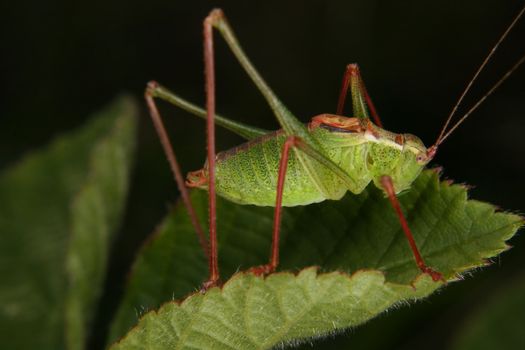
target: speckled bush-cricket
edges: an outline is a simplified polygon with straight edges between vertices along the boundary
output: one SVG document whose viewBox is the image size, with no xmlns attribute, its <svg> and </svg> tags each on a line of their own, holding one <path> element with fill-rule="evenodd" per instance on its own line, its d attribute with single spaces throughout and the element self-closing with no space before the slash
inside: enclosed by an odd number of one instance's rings
<svg viewBox="0 0 525 350">
<path fill-rule="evenodd" d="M 186 207 L 201 244 L 209 259 L 209 278 L 204 284 L 204 290 L 219 283 L 219 271 L 217 259 L 216 194 L 236 203 L 275 207 L 270 263 L 250 269 L 256 274 L 269 274 L 277 268 L 279 260 L 279 235 L 282 206 L 306 205 L 327 200 L 338 200 L 348 191 L 359 195 L 371 182 L 383 191 L 397 214 L 419 269 L 437 281 L 443 278 L 439 272 L 426 265 L 411 232 L 397 198 L 398 193 L 409 189 L 424 167 L 432 160 L 441 144 L 525 60 L 525 55 L 452 126 L 448 127 L 461 102 L 498 47 L 525 11 L 524 7 L 500 37 L 465 88 L 448 117 L 435 143 L 428 149 L 417 136 L 410 134 L 397 134 L 383 129 L 381 121 L 363 82 L 357 64 L 349 64 L 345 72 L 335 114 L 323 114 L 313 117 L 309 123 L 303 125 L 281 102 L 250 62 L 237 40 L 221 9 L 214 9 L 204 21 L 204 49 L 206 96 L 206 111 L 179 97 L 155 82 L 148 83 L 145 94 L 151 116 Z M 282 129 L 271 132 L 228 119 L 215 113 L 215 87 L 213 29 L 218 30 L 239 62 L 270 106 Z M 207 120 L 207 160 L 202 169 L 191 172 L 184 178 L 157 108 L 154 98 L 159 98 Z M 190 200 L 187 187 L 194 187 L 209 190 L 209 240 L 206 239 Z M 248 142 L 227 151 L 215 153 L 215 123 L 245 138 Z M 342 116 L 349 87 L 352 101 L 353 117 Z"/>
</svg>

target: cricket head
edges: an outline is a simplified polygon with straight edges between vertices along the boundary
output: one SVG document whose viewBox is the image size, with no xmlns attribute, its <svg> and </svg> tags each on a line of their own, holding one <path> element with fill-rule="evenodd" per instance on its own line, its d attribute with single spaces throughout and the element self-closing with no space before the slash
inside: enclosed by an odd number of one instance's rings
<svg viewBox="0 0 525 350">
<path fill-rule="evenodd" d="M 403 134 L 404 142 L 399 161 L 391 175 L 396 192 L 400 192 L 410 188 L 414 180 L 418 177 L 421 172 L 432 159 L 433 155 L 429 154 L 429 150 L 417 136 L 410 134 Z"/>
<path fill-rule="evenodd" d="M 373 175 L 374 183 L 380 188 L 382 188 L 381 181 L 382 176 L 387 175 L 391 178 L 396 194 L 410 188 L 413 182 L 419 175 L 425 166 L 431 161 L 432 157 L 427 148 L 417 136 L 410 134 L 397 134 L 392 142 L 392 138 L 381 138 L 379 142 L 372 144 L 369 150 L 368 161 L 368 165 Z"/>
<path fill-rule="evenodd" d="M 427 165 L 434 157 L 438 147 L 434 145 L 428 148 L 424 145 L 420 138 L 414 135 L 410 134 L 403 134 L 405 142 L 403 149 L 404 152 L 409 152 L 413 154 L 415 158 L 415 162 L 419 165 L 423 167 Z"/>
</svg>

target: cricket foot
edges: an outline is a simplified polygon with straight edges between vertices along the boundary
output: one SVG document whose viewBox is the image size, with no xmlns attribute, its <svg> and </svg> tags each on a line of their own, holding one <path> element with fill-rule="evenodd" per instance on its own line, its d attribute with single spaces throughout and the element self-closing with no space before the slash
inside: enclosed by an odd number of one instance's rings
<svg viewBox="0 0 525 350">
<path fill-rule="evenodd" d="M 213 280 L 211 279 L 204 282 L 201 287 L 200 290 L 201 293 L 205 293 L 207 290 L 212 288 L 221 286 L 221 283 L 219 279 Z"/>
<path fill-rule="evenodd" d="M 440 272 L 436 271 L 431 268 L 427 266 L 424 266 L 420 268 L 422 272 L 427 274 L 431 276 L 432 278 L 432 280 L 436 282 L 441 280 L 442 281 L 446 283 L 446 281 L 443 276 Z"/>
<path fill-rule="evenodd" d="M 262 276 L 267 275 L 274 272 L 275 270 L 275 266 L 273 266 L 270 264 L 265 264 L 267 265 L 262 265 L 250 268 L 248 271 L 249 272 L 250 272 L 257 276 Z"/>
</svg>

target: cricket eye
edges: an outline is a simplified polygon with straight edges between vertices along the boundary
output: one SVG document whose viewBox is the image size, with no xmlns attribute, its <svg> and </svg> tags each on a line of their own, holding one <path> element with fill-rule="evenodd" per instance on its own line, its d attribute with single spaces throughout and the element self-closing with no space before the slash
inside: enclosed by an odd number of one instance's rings
<svg viewBox="0 0 525 350">
<path fill-rule="evenodd" d="M 423 154 L 420 154 L 416 156 L 416 160 L 418 163 L 422 163 L 425 162 L 426 158 Z"/>
</svg>

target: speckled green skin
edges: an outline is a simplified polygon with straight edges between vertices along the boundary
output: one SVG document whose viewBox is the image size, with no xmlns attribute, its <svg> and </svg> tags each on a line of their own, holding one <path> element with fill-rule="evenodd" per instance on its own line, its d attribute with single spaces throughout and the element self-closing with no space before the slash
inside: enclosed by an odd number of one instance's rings
<svg viewBox="0 0 525 350">
<path fill-rule="evenodd" d="M 426 148 L 418 138 L 409 134 L 404 134 L 402 145 L 395 138 L 401 136 L 372 125 L 367 132 L 346 132 L 332 128 L 326 128 L 318 126 L 308 128 L 310 135 L 314 137 L 322 147 L 323 153 L 346 172 L 356 182 L 352 188 L 347 188 L 339 177 L 322 165 L 317 163 L 316 171 L 322 174 L 323 184 L 317 184 L 298 160 L 293 152 L 302 152 L 296 149 L 290 154 L 283 196 L 283 206 L 305 205 L 330 199 L 335 200 L 339 199 L 348 191 L 357 194 L 363 191 L 370 182 L 381 188 L 380 177 L 388 174 L 392 179 L 397 194 L 409 187 L 427 163 L 420 155 L 426 154 Z M 234 202 L 262 206 L 275 206 L 279 162 L 286 137 L 285 133 L 280 130 L 255 139 L 229 150 L 217 154 L 216 167 L 216 188 L 217 194 Z M 202 174 L 207 174 L 207 163 Z M 208 187 L 204 184 L 197 187 L 204 188 Z"/>
</svg>

